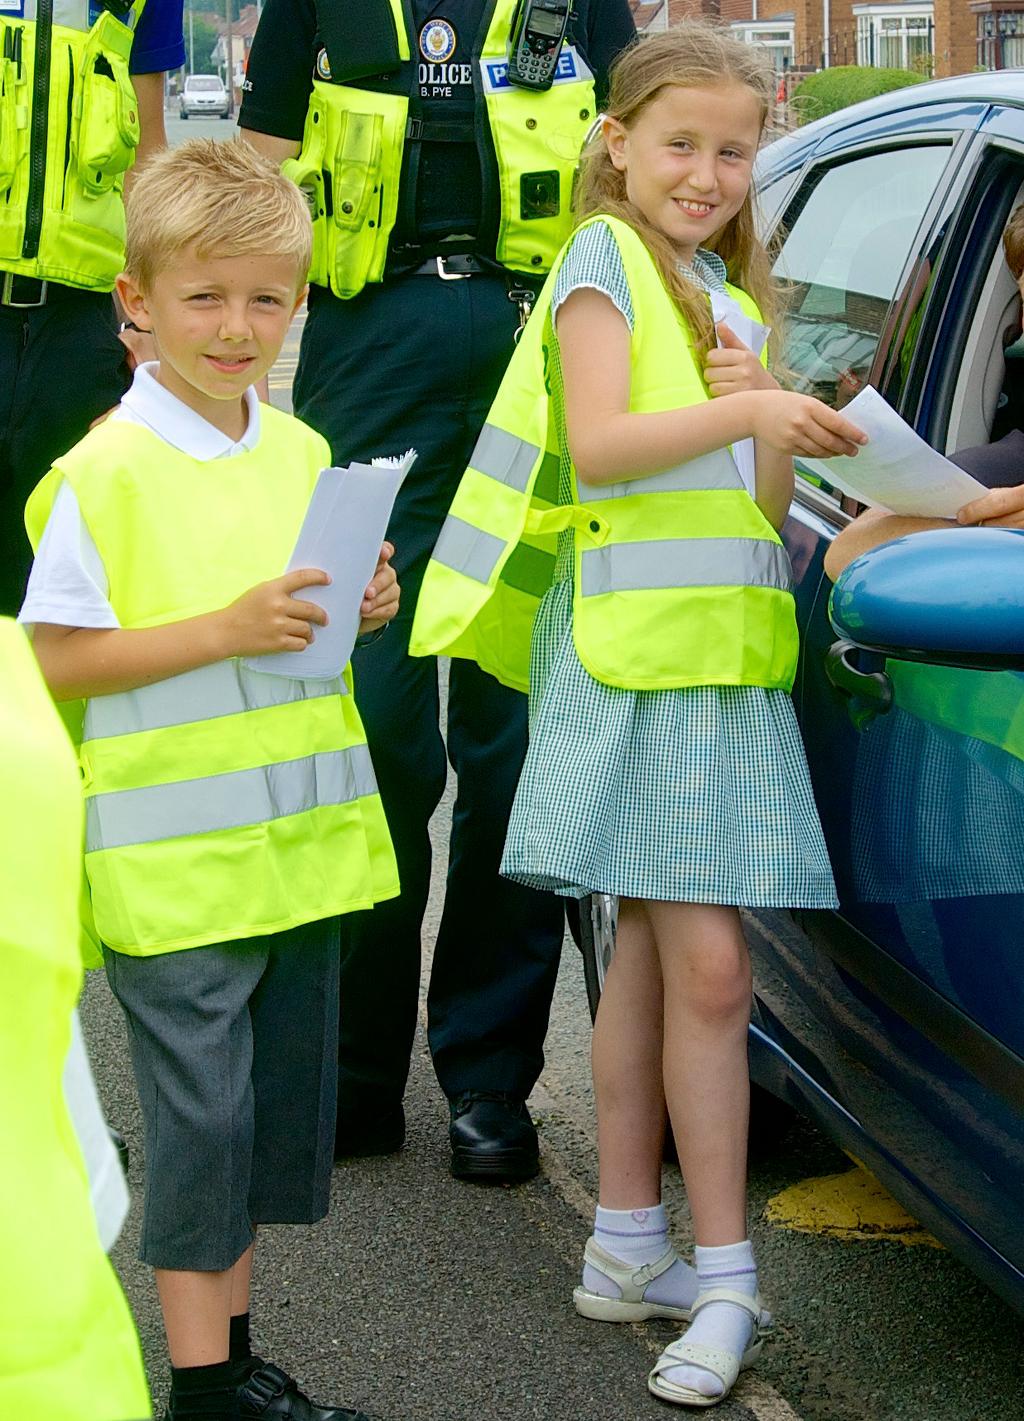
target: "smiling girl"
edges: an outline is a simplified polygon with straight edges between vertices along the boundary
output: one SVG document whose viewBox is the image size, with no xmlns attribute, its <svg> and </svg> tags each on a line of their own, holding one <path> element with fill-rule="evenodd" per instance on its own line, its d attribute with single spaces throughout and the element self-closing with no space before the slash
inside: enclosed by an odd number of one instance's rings
<svg viewBox="0 0 1024 1421">
<path fill-rule="evenodd" d="M 525 639 L 533 626 L 529 673 L 531 736 L 501 870 L 519 881 L 567 896 L 619 895 L 618 939 L 593 1037 L 600 1163 L 600 1204 L 575 1302 L 582 1315 L 614 1322 L 661 1316 L 693 1323 L 652 1368 L 649 1390 L 676 1405 L 713 1406 L 760 1353 L 763 1316 L 746 1219 L 745 1174 L 749 1092 L 746 1053 L 752 978 L 738 907 L 834 906 L 835 892 L 790 696 L 798 648 L 788 559 L 778 535 L 793 493 L 792 455 L 854 454 L 864 435 L 822 402 L 782 390 L 746 343 L 777 310 L 766 253 L 756 238 L 750 181 L 775 83 L 756 51 L 696 21 L 642 41 L 618 60 L 600 136 L 584 156 L 576 195 L 580 224 L 548 281 L 511 364 L 437 546 L 419 601 L 413 649 L 469 656 L 510 684 L 524 684 Z M 686 1265 L 669 1243 L 660 1180 L 666 1097 L 693 1218 L 697 1267 Z"/>
</svg>

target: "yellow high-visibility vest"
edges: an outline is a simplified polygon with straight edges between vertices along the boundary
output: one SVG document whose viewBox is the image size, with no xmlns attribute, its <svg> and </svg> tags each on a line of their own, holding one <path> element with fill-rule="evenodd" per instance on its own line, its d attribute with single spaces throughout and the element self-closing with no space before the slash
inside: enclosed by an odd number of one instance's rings
<svg viewBox="0 0 1024 1421">
<path fill-rule="evenodd" d="M 133 163 L 140 136 L 138 105 L 128 66 L 134 31 L 145 0 L 138 0 L 121 18 L 105 7 L 90 24 L 90 0 L 30 0 L 25 11 L 34 18 L 0 14 L 0 270 L 83 288 L 110 291 L 124 263 L 125 217 L 122 196 L 124 173 Z"/>
<path fill-rule="evenodd" d="M 314 79 L 299 158 L 283 163 L 283 171 L 313 195 L 314 243 L 310 280 L 347 299 L 383 277 L 389 241 L 398 214 L 399 186 L 405 143 L 429 136 L 430 120 L 409 119 L 409 96 L 417 81 L 411 21 L 401 0 L 369 0 L 375 34 L 390 34 L 372 68 L 363 67 L 352 7 L 322 0 L 317 5 L 318 32 L 325 42 L 332 80 Z M 495 257 L 508 269 L 543 275 L 571 231 L 571 194 L 574 173 L 585 136 L 596 116 L 594 79 L 582 55 L 570 44 L 563 45 L 553 87 L 543 93 L 509 85 L 505 51 L 518 0 L 494 0 L 483 44 L 471 54 L 479 129 L 485 125 L 497 162 L 500 210 Z M 389 82 L 383 92 L 371 85 L 383 72 Z M 346 79 L 354 64 L 358 73 Z"/>
<path fill-rule="evenodd" d="M 279 932 L 295 925 L 370 906 L 399 892 L 396 865 L 362 725 L 351 694 L 351 674 L 331 680 L 304 680 L 252 671 L 233 658 L 126 692 L 94 697 L 85 703 L 80 750 L 86 809 L 86 869 L 98 937 L 117 952 L 144 955 Z M 175 450 L 144 427 L 110 420 L 90 432 L 40 483 L 29 500 L 25 523 L 37 546 L 61 479 L 68 479 L 108 575 L 110 602 L 123 628 L 152 627 L 223 608 L 255 584 L 279 576 L 285 570 L 321 467 L 331 464 L 326 442 L 291 417 L 262 405 L 260 441 L 250 452 L 202 464 Z"/>
<path fill-rule="evenodd" d="M 468 657 L 506 684 L 527 690 L 530 636 L 539 601 L 551 583 L 558 531 L 575 528 L 573 639 L 581 662 L 594 677 L 609 685 L 644 690 L 711 684 L 792 688 L 798 648 L 789 559 L 781 541 L 744 487 L 730 449 L 724 448 L 649 477 L 588 487 L 572 472 L 574 503 L 558 508 L 559 452 L 548 365 L 554 335 L 550 313 L 552 272 L 505 375 L 428 565 L 419 596 L 410 652 Z M 709 399 L 687 329 L 644 243 L 633 229 L 617 219 L 602 217 L 615 235 L 634 302 L 630 411 L 663 412 Z M 747 294 L 730 285 L 729 294 L 755 319 L 758 310 Z"/>
<path fill-rule="evenodd" d="M 0 1172 L 0 1416 L 21 1421 L 140 1421 L 151 1414 L 138 1341 L 128 1307 L 99 1240 L 85 1167 L 64 1099 L 63 1072 L 71 1038 L 71 1015 L 81 987 L 77 916 L 83 818 L 80 784 L 73 749 L 54 709 L 22 629 L 9 619 L 0 618 L 0 961 L 0 1135 L 4 1164 Z"/>
</svg>

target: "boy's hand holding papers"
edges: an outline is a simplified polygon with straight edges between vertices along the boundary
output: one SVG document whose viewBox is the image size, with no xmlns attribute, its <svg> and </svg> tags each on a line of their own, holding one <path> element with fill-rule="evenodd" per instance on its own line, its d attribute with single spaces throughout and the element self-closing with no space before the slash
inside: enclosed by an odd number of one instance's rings
<svg viewBox="0 0 1024 1421">
<path fill-rule="evenodd" d="M 314 491 L 291 558 L 288 576 L 316 567 L 326 576 L 316 597 L 325 614 L 317 632 L 305 649 L 258 657 L 246 663 L 254 670 L 293 677 L 324 679 L 339 677 L 350 657 L 359 631 L 373 631 L 394 616 L 399 601 L 396 577 L 388 563 L 394 549 L 383 541 L 396 495 L 416 456 L 411 450 L 400 459 L 374 460 L 372 465 L 354 463 L 348 467 L 323 469 Z"/>
<path fill-rule="evenodd" d="M 389 564 L 395 550 L 391 543 L 383 542 L 373 580 L 367 588 L 360 610 L 362 620 L 359 626 L 359 635 L 365 635 L 378 630 L 394 617 L 399 607 L 400 592 L 395 571 Z"/>
</svg>

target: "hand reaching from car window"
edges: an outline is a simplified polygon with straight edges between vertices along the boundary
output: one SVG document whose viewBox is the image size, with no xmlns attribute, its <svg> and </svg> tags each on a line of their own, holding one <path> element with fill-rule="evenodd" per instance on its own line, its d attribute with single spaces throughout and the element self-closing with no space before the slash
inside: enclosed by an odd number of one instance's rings
<svg viewBox="0 0 1024 1421">
<path fill-rule="evenodd" d="M 992 489 L 985 495 L 965 505 L 957 514 L 957 523 L 966 526 L 999 526 L 1013 528 L 1024 528 L 1024 484 L 1016 486 Z"/>
</svg>

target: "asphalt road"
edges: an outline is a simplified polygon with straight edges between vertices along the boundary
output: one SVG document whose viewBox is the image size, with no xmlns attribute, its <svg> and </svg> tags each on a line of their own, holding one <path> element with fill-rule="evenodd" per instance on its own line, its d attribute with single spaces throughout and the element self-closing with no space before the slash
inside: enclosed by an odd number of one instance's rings
<svg viewBox="0 0 1024 1421">
<path fill-rule="evenodd" d="M 261 1350 L 299 1376 L 318 1399 L 364 1405 L 390 1421 L 636 1421 L 668 1412 L 645 1393 L 644 1372 L 673 1333 L 667 1323 L 616 1328 L 577 1319 L 570 1300 L 595 1201 L 597 1170 L 588 1057 L 590 1028 L 577 952 L 567 939 L 547 1043 L 548 1064 L 531 1104 L 540 1126 L 544 1172 L 538 1180 L 516 1188 L 461 1185 L 449 1176 L 445 1113 L 421 1035 L 417 1042 L 407 1101 L 409 1141 L 398 1157 L 349 1163 L 335 1170 L 331 1216 L 314 1229 L 267 1228 L 261 1237 L 253 1304 L 254 1334 Z M 853 1242 L 778 1228 L 763 1219 L 767 1201 L 797 1181 L 846 1169 L 849 1162 L 808 1126 L 797 1122 L 751 1170 L 751 1219 L 765 1294 L 776 1314 L 777 1330 L 760 1366 L 715 1413 L 723 1421 L 1010 1421 L 1024 1416 L 1020 1321 L 942 1249 L 886 1241 Z M 124 1130 L 132 1148 L 132 1217 L 114 1256 L 136 1313 L 157 1401 L 162 1399 L 166 1360 L 152 1280 L 135 1260 L 142 1166 L 139 1124 L 122 1023 L 101 975 L 91 977 L 82 1014 L 108 1116 Z M 425 929 L 427 954 L 437 928 L 452 785 L 432 828 L 436 852 L 434 883 Z M 691 1243 L 689 1219 L 676 1168 L 666 1167 L 666 1196 L 680 1249 Z M 286 406 L 297 346 L 297 327 L 271 382 L 275 402 Z M 172 142 L 206 128 L 227 138 L 230 125 L 169 122 Z"/>
<path fill-rule="evenodd" d="M 225 119 L 206 117 L 191 117 L 186 120 L 180 118 L 177 103 L 165 110 L 165 123 L 169 145 L 175 146 L 188 138 L 201 137 L 211 137 L 220 141 L 233 137 L 236 132 L 236 117 Z"/>
</svg>

